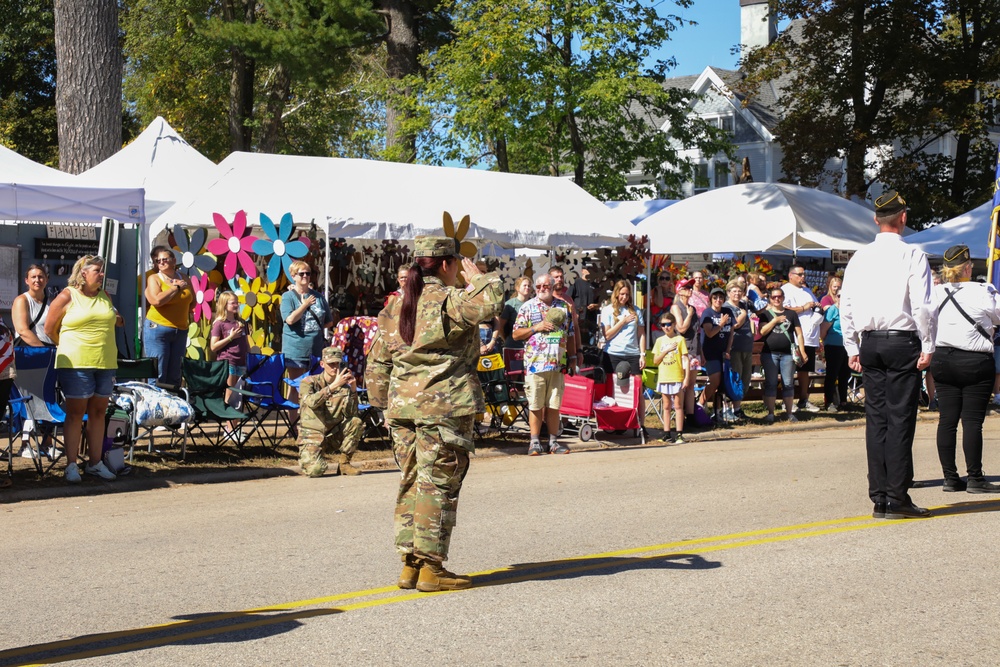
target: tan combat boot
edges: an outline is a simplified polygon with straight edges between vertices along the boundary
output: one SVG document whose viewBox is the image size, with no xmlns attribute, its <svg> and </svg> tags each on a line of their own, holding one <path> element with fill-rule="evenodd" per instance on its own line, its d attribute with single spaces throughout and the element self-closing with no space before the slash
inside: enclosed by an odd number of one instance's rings
<svg viewBox="0 0 1000 667">
<path fill-rule="evenodd" d="M 362 475 L 361 470 L 355 467 L 350 464 L 351 455 L 345 454 L 340 454 L 339 459 L 339 468 L 340 474 L 351 476 Z"/>
<path fill-rule="evenodd" d="M 412 554 L 402 554 L 402 560 L 404 564 L 401 574 L 397 583 L 398 588 L 407 590 L 415 588 L 419 574 L 421 562 Z"/>
<path fill-rule="evenodd" d="M 467 576 L 457 575 L 444 569 L 442 564 L 434 561 L 423 560 L 416 586 L 417 590 L 424 592 L 433 592 L 465 589 L 470 587 L 472 583 L 471 578 Z"/>
</svg>

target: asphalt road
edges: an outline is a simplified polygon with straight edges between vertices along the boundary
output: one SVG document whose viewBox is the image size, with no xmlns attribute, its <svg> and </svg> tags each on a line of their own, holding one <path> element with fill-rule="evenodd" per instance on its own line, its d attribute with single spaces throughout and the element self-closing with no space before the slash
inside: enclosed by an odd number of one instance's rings
<svg viewBox="0 0 1000 667">
<path fill-rule="evenodd" d="M 568 456 L 477 459 L 465 483 L 449 568 L 476 574 L 474 589 L 441 595 L 395 590 L 400 564 L 392 549 L 392 511 L 397 474 L 390 472 L 312 480 L 295 477 L 0 505 L 3 603 L 0 607 L 0 665 L 78 661 L 95 665 L 277 665 L 982 665 L 992 661 L 998 649 L 1000 496 L 942 493 L 931 422 L 920 423 L 915 451 L 917 477 L 936 485 L 911 492 L 919 505 L 945 508 L 933 519 L 893 522 L 870 519 L 861 427 L 672 446 L 578 452 Z M 987 420 L 987 469 L 1000 470 L 1000 417 Z"/>
</svg>

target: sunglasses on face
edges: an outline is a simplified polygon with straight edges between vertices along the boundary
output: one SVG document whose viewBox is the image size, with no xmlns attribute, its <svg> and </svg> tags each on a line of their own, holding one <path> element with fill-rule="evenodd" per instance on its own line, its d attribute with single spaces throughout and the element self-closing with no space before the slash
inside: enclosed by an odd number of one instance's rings
<svg viewBox="0 0 1000 667">
<path fill-rule="evenodd" d="M 300 277 L 307 277 L 311 276 L 311 272 L 298 272 L 296 275 Z"/>
<path fill-rule="evenodd" d="M 771 299 L 783 299 L 785 295 L 781 294 L 775 294 L 770 296 Z"/>
<path fill-rule="evenodd" d="M 673 327 L 674 325 L 674 323 L 670 322 L 661 322 L 660 325 L 662 327 Z"/>
<path fill-rule="evenodd" d="M 170 262 L 173 258 L 171 257 L 164 257 L 154 260 L 159 264 L 166 263 Z"/>
<path fill-rule="evenodd" d="M 552 289 L 552 284 L 536 284 L 535 287 L 538 290 L 548 290 Z"/>
<path fill-rule="evenodd" d="M 803 272 L 793 272 L 789 274 L 795 276 L 803 276 L 806 274 Z"/>
</svg>

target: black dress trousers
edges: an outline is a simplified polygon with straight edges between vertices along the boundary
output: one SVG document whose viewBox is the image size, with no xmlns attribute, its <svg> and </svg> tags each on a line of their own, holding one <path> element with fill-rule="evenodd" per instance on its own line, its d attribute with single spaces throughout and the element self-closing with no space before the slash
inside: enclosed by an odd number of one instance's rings
<svg viewBox="0 0 1000 667">
<path fill-rule="evenodd" d="M 921 372 L 915 368 L 922 349 L 916 332 L 863 332 L 859 356 L 863 371 L 863 383 L 865 394 L 867 459 L 868 459 L 869 496 L 874 503 L 889 502 L 905 505 L 911 503 L 908 491 L 913 481 L 912 448 L 918 406 Z"/>
</svg>

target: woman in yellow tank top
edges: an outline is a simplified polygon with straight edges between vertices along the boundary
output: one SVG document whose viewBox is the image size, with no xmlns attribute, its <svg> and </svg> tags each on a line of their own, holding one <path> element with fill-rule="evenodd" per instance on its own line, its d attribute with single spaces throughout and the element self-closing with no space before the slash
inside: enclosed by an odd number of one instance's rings
<svg viewBox="0 0 1000 667">
<path fill-rule="evenodd" d="M 186 352 L 187 336 L 193 293 L 190 284 L 176 269 L 176 258 L 169 248 L 159 245 L 152 248 L 151 255 L 156 272 L 148 277 L 145 292 L 148 308 L 143 329 L 143 343 L 145 356 L 157 359 L 159 375 L 157 379 L 161 384 L 179 386 L 181 382 L 181 361 Z"/>
<path fill-rule="evenodd" d="M 104 259 L 87 254 L 76 262 L 66 288 L 52 301 L 44 331 L 57 345 L 55 366 L 66 399 L 64 432 L 67 463 L 65 478 L 70 483 L 80 482 L 81 477 L 77 461 L 82 437 L 83 417 L 87 414 L 88 461 L 84 471 L 110 481 L 116 477 L 101 460 L 105 429 L 105 413 L 112 390 L 117 363 L 114 327 L 124 324 L 103 288 Z"/>
</svg>

